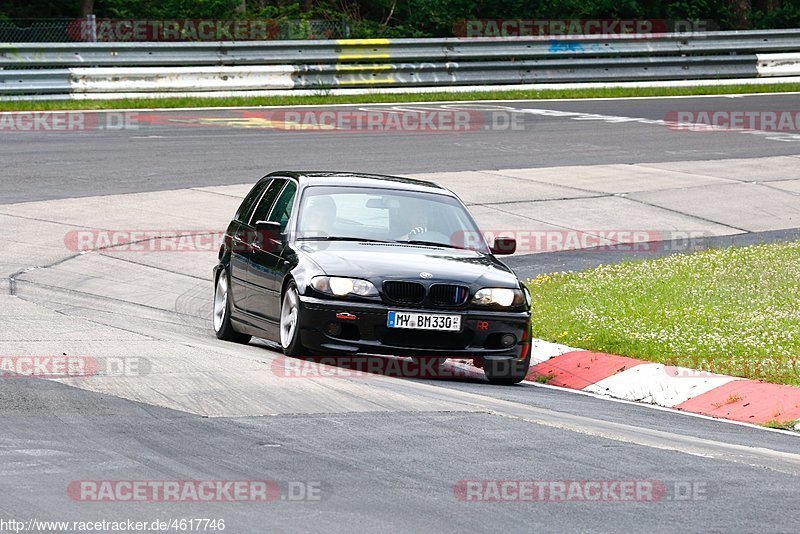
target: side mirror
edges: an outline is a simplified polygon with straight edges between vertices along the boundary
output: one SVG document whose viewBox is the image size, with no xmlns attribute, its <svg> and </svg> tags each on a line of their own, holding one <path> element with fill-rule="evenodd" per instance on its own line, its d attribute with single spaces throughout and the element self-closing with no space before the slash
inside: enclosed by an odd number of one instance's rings
<svg viewBox="0 0 800 534">
<path fill-rule="evenodd" d="M 516 242 L 515 238 L 511 237 L 496 237 L 491 248 L 491 252 L 496 255 L 508 255 L 513 254 L 516 250 Z"/>
<path fill-rule="evenodd" d="M 270 252 L 283 243 L 284 237 L 280 223 L 275 221 L 260 220 L 255 222 L 256 235 L 253 244 L 254 246 Z"/>
</svg>

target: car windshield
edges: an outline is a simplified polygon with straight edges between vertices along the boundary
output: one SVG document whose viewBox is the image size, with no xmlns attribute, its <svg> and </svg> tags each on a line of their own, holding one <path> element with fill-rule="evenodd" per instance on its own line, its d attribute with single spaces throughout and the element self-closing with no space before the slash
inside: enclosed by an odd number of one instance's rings
<svg viewBox="0 0 800 534">
<path fill-rule="evenodd" d="M 447 195 L 377 188 L 334 186 L 313 186 L 306 189 L 301 200 L 297 230 L 297 240 L 356 240 L 416 244 L 470 249 L 488 253 L 488 247 L 472 217 L 457 199 Z"/>
</svg>

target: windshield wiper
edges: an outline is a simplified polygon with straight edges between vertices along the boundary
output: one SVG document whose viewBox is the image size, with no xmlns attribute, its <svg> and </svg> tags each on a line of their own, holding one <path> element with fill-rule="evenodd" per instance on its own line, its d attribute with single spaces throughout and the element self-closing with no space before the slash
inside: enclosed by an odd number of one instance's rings
<svg viewBox="0 0 800 534">
<path fill-rule="evenodd" d="M 308 236 L 297 238 L 297 241 L 340 241 L 363 242 L 389 244 L 414 245 L 428 246 L 464 250 L 471 250 L 464 247 L 461 247 L 450 244 L 438 242 L 419 240 L 384 240 L 365 238 L 346 236 Z"/>
<path fill-rule="evenodd" d="M 420 240 L 409 240 L 407 241 L 399 241 L 396 243 L 409 244 L 420 245 L 440 247 L 458 249 L 463 250 L 467 250 L 466 248 L 457 246 L 451 244 L 445 243 L 428 241 Z"/>
<path fill-rule="evenodd" d="M 392 241 L 364 238 L 344 236 L 311 236 L 307 237 L 301 237 L 297 238 L 297 241 L 344 241 L 361 242 L 384 243 L 396 243 L 396 241 Z"/>
</svg>

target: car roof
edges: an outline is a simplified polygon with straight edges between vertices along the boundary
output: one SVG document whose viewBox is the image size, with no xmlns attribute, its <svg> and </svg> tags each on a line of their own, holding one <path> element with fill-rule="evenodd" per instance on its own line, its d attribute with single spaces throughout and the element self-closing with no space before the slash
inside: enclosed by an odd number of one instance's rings
<svg viewBox="0 0 800 534">
<path fill-rule="evenodd" d="M 433 182 L 389 175 L 365 173 L 328 171 L 278 171 L 269 173 L 268 177 L 280 176 L 296 178 L 301 186 L 312 186 L 316 185 L 339 186 L 375 187 L 379 188 L 418 191 L 454 196 L 451 191 Z"/>
</svg>

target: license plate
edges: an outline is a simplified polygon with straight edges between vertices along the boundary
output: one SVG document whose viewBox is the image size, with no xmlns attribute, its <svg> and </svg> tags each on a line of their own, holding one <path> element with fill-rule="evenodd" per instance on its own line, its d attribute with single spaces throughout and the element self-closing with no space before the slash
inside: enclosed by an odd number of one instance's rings
<svg viewBox="0 0 800 534">
<path fill-rule="evenodd" d="M 387 327 L 392 328 L 419 329 L 425 330 L 448 331 L 454 331 L 456 332 L 461 330 L 461 316 L 457 315 L 450 315 L 389 311 L 387 319 Z"/>
</svg>

